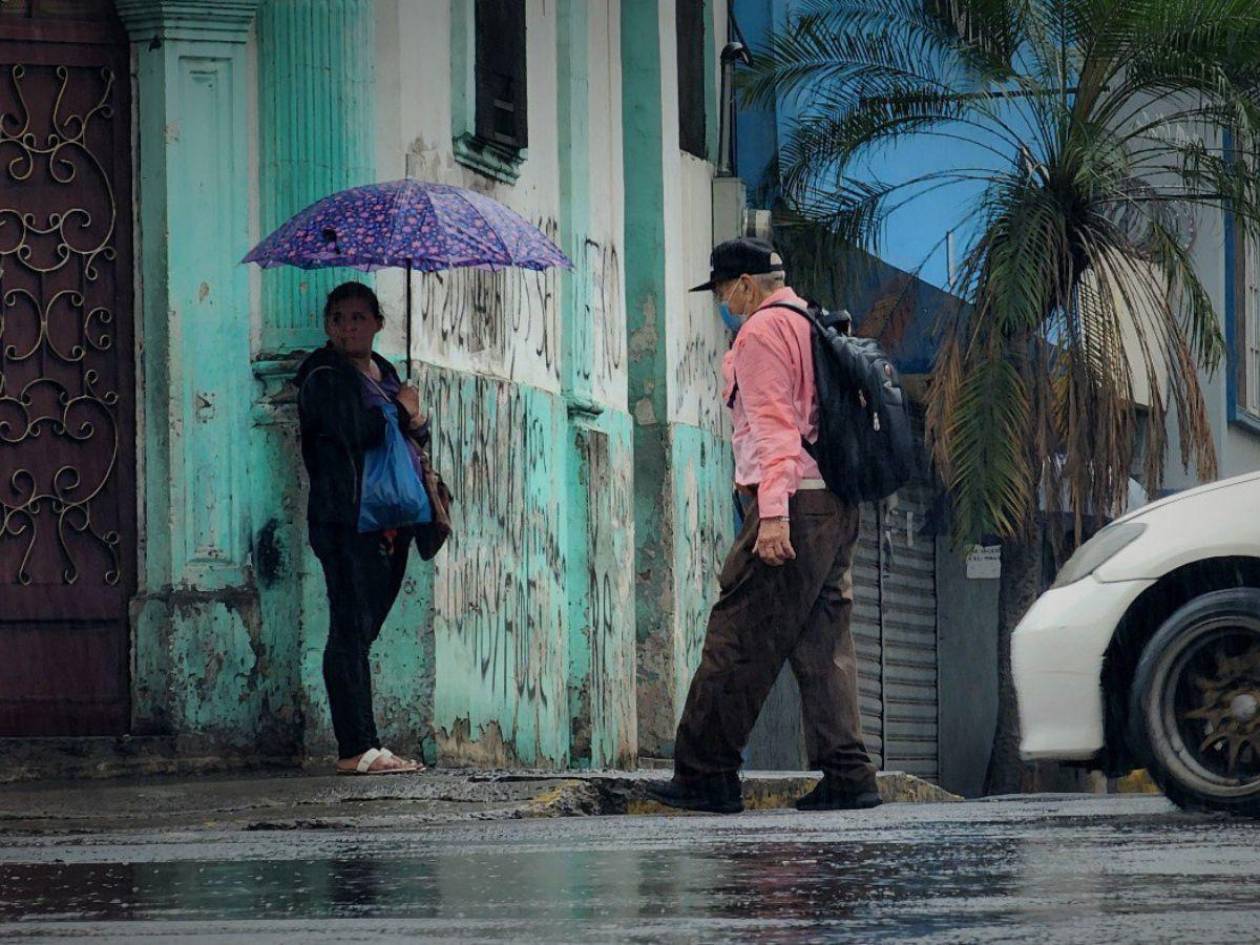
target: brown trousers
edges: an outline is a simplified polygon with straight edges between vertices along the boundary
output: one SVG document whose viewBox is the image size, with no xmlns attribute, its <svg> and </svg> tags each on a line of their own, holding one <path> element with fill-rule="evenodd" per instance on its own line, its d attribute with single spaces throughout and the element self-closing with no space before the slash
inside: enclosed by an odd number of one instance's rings
<svg viewBox="0 0 1260 945">
<path fill-rule="evenodd" d="M 720 596 L 711 613 L 700 664 L 692 682 L 676 738 L 674 757 L 677 778 L 691 780 L 736 772 L 757 717 L 785 661 L 789 660 L 800 689 L 809 763 L 854 792 L 874 789 L 875 773 L 861 735 L 857 682 L 857 661 L 849 625 L 853 603 L 852 557 L 859 530 L 859 512 L 827 490 L 799 492 L 790 503 L 790 532 L 796 558 L 777 568 L 765 564 L 753 553 L 760 521 L 754 504 L 720 573 Z"/>
</svg>

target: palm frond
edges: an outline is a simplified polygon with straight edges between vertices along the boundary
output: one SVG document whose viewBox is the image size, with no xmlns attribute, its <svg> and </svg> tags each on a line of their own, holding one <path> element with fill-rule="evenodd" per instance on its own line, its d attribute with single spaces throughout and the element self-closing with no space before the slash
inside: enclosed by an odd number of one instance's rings
<svg viewBox="0 0 1260 945">
<path fill-rule="evenodd" d="M 1077 532 L 1122 508 L 1130 475 L 1138 465 L 1151 491 L 1161 483 L 1170 421 L 1177 422 L 1182 462 L 1205 478 L 1215 473 L 1215 453 L 1198 372 L 1216 370 L 1225 351 L 1220 318 L 1185 242 L 1189 219 L 1205 210 L 1229 211 L 1251 238 L 1260 234 L 1260 4 L 1246 0 L 807 0 L 771 44 L 747 90 L 762 102 L 794 102 L 799 116 L 777 166 L 784 212 L 831 239 L 877 249 L 891 213 L 934 190 L 965 184 L 970 188 L 970 234 L 955 287 L 969 304 L 943 314 L 927 410 L 928 439 L 938 468 L 956 497 L 960 535 L 1026 534 L 1043 498 L 1048 509 L 1069 512 Z M 870 171 L 883 150 L 912 141 L 966 142 L 993 166 L 933 168 L 895 180 L 877 180 Z"/>
</svg>

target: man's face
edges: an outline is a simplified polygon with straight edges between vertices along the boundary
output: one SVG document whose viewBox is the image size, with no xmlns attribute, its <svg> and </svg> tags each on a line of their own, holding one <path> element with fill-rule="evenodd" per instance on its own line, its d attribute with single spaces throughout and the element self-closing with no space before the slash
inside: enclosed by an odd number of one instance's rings
<svg viewBox="0 0 1260 945">
<path fill-rule="evenodd" d="M 726 304 L 732 315 L 742 319 L 748 314 L 746 310 L 749 297 L 747 281 L 743 276 L 737 279 L 725 280 L 716 284 L 712 290 L 716 301 L 719 305 Z"/>
<path fill-rule="evenodd" d="M 353 298 L 334 303 L 325 321 L 325 331 L 335 350 L 347 357 L 365 357 L 371 353 L 375 336 L 383 328 L 383 320 L 374 315 L 368 302 L 363 299 Z"/>
</svg>

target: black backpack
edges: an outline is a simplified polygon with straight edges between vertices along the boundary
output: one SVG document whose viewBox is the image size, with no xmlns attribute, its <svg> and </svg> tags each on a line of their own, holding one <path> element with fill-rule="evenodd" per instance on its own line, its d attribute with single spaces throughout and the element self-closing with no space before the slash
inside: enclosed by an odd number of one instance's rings
<svg viewBox="0 0 1260 945">
<path fill-rule="evenodd" d="M 810 320 L 812 327 L 812 351 L 819 406 L 819 433 L 815 444 L 802 438 L 802 446 L 816 462 L 829 489 L 848 503 L 877 502 L 893 494 L 913 477 L 917 464 L 908 400 L 892 362 L 874 339 L 851 336 L 848 312 L 832 313 L 813 305 L 808 309 L 778 302 L 773 307 L 789 309 Z"/>
</svg>

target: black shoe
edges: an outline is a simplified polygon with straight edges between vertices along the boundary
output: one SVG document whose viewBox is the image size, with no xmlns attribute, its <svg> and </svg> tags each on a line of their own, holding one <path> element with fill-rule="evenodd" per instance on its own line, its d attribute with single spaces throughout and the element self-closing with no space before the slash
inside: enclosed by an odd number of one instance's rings
<svg viewBox="0 0 1260 945">
<path fill-rule="evenodd" d="M 738 774 L 732 774 L 689 781 L 681 781 L 677 779 L 662 783 L 649 783 L 646 790 L 649 797 L 667 806 L 680 809 L 726 814 L 741 813 L 744 809 Z"/>
<path fill-rule="evenodd" d="M 803 811 L 859 810 L 869 809 L 882 805 L 882 800 L 877 790 L 867 790 L 857 791 L 843 787 L 837 781 L 824 777 L 812 791 L 795 801 L 796 809 Z"/>
</svg>

